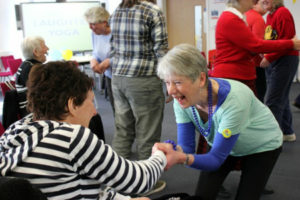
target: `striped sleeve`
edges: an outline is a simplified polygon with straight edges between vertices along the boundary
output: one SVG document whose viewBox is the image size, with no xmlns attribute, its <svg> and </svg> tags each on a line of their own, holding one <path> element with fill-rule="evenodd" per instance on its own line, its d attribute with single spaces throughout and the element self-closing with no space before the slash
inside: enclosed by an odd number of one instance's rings
<svg viewBox="0 0 300 200">
<path fill-rule="evenodd" d="M 125 193 L 143 193 L 152 188 L 160 176 L 166 164 L 166 160 L 165 156 L 162 152 L 158 151 L 147 160 L 141 161 L 129 161 L 117 155 L 109 145 L 104 144 L 102 140 L 98 140 L 98 138 L 87 129 L 83 127 L 79 127 L 77 135 L 71 143 L 70 150 L 70 154 L 72 158 L 71 162 L 74 169 L 76 171 L 80 174 L 99 181 L 99 182 L 116 189 Z"/>
</svg>

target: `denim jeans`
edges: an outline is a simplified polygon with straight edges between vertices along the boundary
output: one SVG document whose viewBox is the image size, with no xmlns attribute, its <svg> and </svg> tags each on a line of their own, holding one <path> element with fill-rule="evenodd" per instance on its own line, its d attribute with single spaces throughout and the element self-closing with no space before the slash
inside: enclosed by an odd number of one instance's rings
<svg viewBox="0 0 300 200">
<path fill-rule="evenodd" d="M 286 134 L 293 134 L 294 132 L 292 125 L 292 114 L 290 109 L 289 94 L 292 82 L 297 70 L 298 65 L 299 61 L 299 57 L 290 55 L 291 56 L 283 56 L 278 59 L 270 64 L 269 68 L 266 68 L 267 90 L 265 99 L 265 103 L 270 109 L 274 115 L 280 126 L 283 133 Z"/>
</svg>

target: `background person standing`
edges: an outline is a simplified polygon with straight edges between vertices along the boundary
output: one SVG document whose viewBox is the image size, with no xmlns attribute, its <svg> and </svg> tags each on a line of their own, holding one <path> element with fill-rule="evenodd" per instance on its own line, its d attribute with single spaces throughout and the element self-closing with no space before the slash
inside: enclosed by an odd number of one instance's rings
<svg viewBox="0 0 300 200">
<path fill-rule="evenodd" d="M 167 32 L 165 24 L 165 19 L 162 12 L 159 7 L 152 3 L 147 1 L 129 0 L 123 0 L 119 6 L 111 16 L 110 25 L 112 30 L 111 43 L 111 64 L 113 68 L 112 88 L 114 93 L 116 114 L 115 112 L 115 121 L 116 129 L 113 141 L 113 147 L 118 153 L 126 158 L 130 158 L 132 145 L 135 139 L 137 143 L 137 155 L 138 159 L 144 159 L 149 157 L 151 153 L 151 149 L 154 143 L 160 141 L 162 123 L 164 106 L 164 97 L 162 85 L 162 81 L 157 78 L 156 70 L 158 59 L 166 53 L 168 47 L 167 36 Z"/>
<path fill-rule="evenodd" d="M 253 8 L 245 13 L 247 24 L 248 22 L 248 27 L 249 27 L 253 34 L 259 38 L 264 39 L 265 26 L 265 22 L 262 16 L 267 12 L 263 9 L 262 2 L 263 1 L 259 0 L 254 6 L 253 4 Z M 256 85 L 257 97 L 262 101 L 260 102 L 264 102 L 264 98 L 266 90 L 266 84 L 265 69 L 260 67 L 260 63 L 262 59 L 262 58 L 261 54 L 256 54 L 252 59 L 255 64 L 256 74 L 255 87 Z"/>
<path fill-rule="evenodd" d="M 266 100 L 265 102 L 272 112 L 277 120 L 281 128 L 284 135 L 283 138 L 284 141 L 296 141 L 296 136 L 292 127 L 292 114 L 290 109 L 289 96 L 290 88 L 298 67 L 299 59 L 299 51 L 295 50 L 287 50 L 275 53 L 266 54 L 261 63 L 261 67 L 266 67 L 267 87 Z M 288 9 L 284 7 L 283 0 L 262 0 L 264 8 L 270 12 L 267 16 L 265 38 L 267 40 L 276 40 L 289 39 L 293 38 L 296 34 L 295 26 L 293 17 Z"/>
<path fill-rule="evenodd" d="M 121 155 L 126 158 L 131 158 L 131 151 L 134 141 L 136 142 L 137 152 L 137 159 L 142 160 L 148 158 L 151 154 L 151 150 L 154 143 L 160 141 L 165 100 L 163 90 L 162 82 L 157 76 L 156 70 L 159 58 L 166 54 L 168 47 L 167 32 L 165 20 L 162 12 L 158 6 L 154 4 L 156 1 L 123 0 L 110 18 L 111 36 L 111 52 L 110 61 L 113 69 L 112 88 L 114 96 L 115 110 L 115 133 L 112 144 L 113 148 Z M 163 180 L 158 182 L 149 194 L 162 190 L 166 184 Z"/>
<path fill-rule="evenodd" d="M 93 55 L 93 59 L 89 62 L 94 72 L 102 74 L 104 72 L 105 77 L 107 92 L 109 97 L 110 103 L 114 113 L 114 102 L 111 85 L 112 71 L 109 61 L 110 44 L 111 32 L 110 25 L 109 27 L 108 21 L 110 14 L 105 8 L 101 7 L 92 7 L 85 12 L 85 16 L 86 20 L 89 24 L 89 26 L 92 31 Z"/>
</svg>

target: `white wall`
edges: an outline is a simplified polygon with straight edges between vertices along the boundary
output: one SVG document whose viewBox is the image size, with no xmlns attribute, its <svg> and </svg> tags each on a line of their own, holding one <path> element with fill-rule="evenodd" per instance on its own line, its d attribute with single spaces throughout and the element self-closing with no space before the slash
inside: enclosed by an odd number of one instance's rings
<svg viewBox="0 0 300 200">
<path fill-rule="evenodd" d="M 22 32 L 17 30 L 15 13 L 14 2 L 10 0 L 1 0 L 0 3 L 0 54 L 3 55 L 12 54 L 16 57 L 21 57 L 20 47 L 20 43 L 22 39 Z"/>
<path fill-rule="evenodd" d="M 213 49 L 215 49 L 215 30 L 218 19 L 221 14 L 225 9 L 225 4 L 226 0 L 206 0 L 206 12 L 204 17 L 205 17 L 207 23 L 205 25 L 206 28 L 205 29 L 207 33 L 207 51 Z"/>
<path fill-rule="evenodd" d="M 300 37 L 300 11 L 299 13 L 300 9 L 300 0 L 284 0 L 284 2 L 285 6 L 289 9 L 293 16 L 296 28 L 296 32 L 298 36 L 299 39 Z"/>
</svg>

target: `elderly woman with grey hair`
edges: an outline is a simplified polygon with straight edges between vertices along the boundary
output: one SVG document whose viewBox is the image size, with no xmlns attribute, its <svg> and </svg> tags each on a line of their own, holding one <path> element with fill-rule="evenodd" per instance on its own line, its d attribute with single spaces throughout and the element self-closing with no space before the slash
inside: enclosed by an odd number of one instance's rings
<svg viewBox="0 0 300 200">
<path fill-rule="evenodd" d="M 291 142 L 296 140 L 296 135 L 292 126 L 292 114 L 290 108 L 289 94 L 291 86 L 297 70 L 299 62 L 299 51 L 292 50 L 275 53 L 265 54 L 260 67 L 266 67 L 267 89 L 265 100 L 265 102 L 272 112 L 277 120 L 284 134 L 283 139 L 284 141 Z M 264 8 L 270 12 L 267 17 L 266 26 L 265 39 L 278 41 L 284 39 L 292 39 L 296 33 L 295 25 L 293 17 L 289 10 L 285 6 L 284 8 L 283 0 L 262 0 Z"/>
<path fill-rule="evenodd" d="M 30 36 L 25 38 L 22 42 L 21 47 L 25 61 L 21 65 L 18 70 L 16 74 L 16 88 L 18 95 L 18 99 L 20 111 L 21 118 L 25 117 L 28 113 L 27 108 L 27 88 L 26 84 L 31 70 L 34 65 L 39 64 L 46 62 L 46 55 L 48 52 L 49 48 L 46 46 L 45 41 L 42 37 L 38 36 Z M 90 122 L 89 127 L 99 138 L 105 141 L 105 137 L 103 127 L 102 120 L 99 114 L 95 114 L 97 115 L 93 116 Z"/>
<path fill-rule="evenodd" d="M 23 55 L 25 59 L 19 68 L 16 74 L 16 88 L 18 95 L 19 105 L 21 117 L 24 117 L 27 113 L 26 107 L 27 103 L 27 100 L 26 95 L 27 91 L 26 82 L 27 82 L 29 73 L 33 65 L 38 64 L 44 63 L 46 60 L 46 55 L 48 52 L 49 48 L 46 46 L 45 41 L 42 37 L 38 36 L 29 36 L 24 39 L 21 44 L 21 48 Z"/>
<path fill-rule="evenodd" d="M 234 167 L 238 161 L 241 161 L 241 178 L 236 197 L 237 200 L 258 200 L 264 188 L 281 151 L 282 141 L 282 133 L 278 124 L 274 117 L 268 108 L 258 100 L 250 89 L 245 85 L 235 80 L 214 78 L 208 78 L 206 64 L 206 62 L 200 51 L 190 45 L 182 44 L 175 47 L 171 50 L 163 57 L 158 66 L 158 76 L 164 80 L 166 84 L 168 92 L 174 99 L 174 109 L 177 126 L 177 139 L 179 147 L 177 146 L 178 151 L 183 150 L 184 153 L 178 153 L 179 159 L 188 166 L 202 171 L 197 187 L 196 195 L 206 200 L 211 199 L 215 199 L 219 189 L 226 177 Z M 195 154 L 195 129 L 206 139 L 210 147 L 209 153 L 204 154 Z M 165 152 L 171 151 L 172 145 L 159 143 L 155 146 Z M 168 161 L 167 168 L 173 163 Z"/>
</svg>

